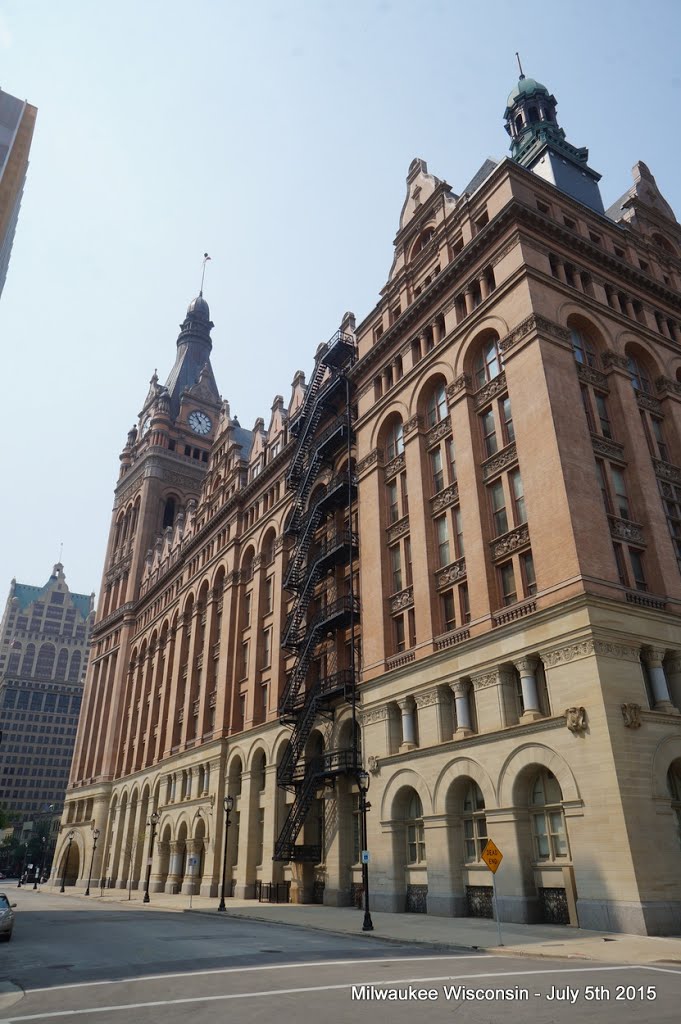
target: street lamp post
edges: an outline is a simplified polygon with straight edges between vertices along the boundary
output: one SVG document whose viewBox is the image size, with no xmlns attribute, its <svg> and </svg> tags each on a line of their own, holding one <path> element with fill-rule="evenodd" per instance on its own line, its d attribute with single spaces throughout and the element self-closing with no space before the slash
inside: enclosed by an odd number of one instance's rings
<svg viewBox="0 0 681 1024">
<path fill-rule="evenodd" d="M 362 874 L 364 905 L 364 917 L 362 931 L 373 931 L 373 926 L 369 906 L 368 848 L 367 813 L 371 806 L 366 799 L 370 781 L 369 773 L 361 768 L 357 773 L 357 781 L 360 792 L 360 806 L 362 826 Z"/>
<path fill-rule="evenodd" d="M 42 846 L 41 860 L 40 865 L 39 872 L 35 879 L 33 888 L 36 890 L 38 886 L 38 882 L 42 879 L 43 875 L 45 857 L 46 849 L 47 837 L 43 836 L 41 840 Z"/>
<path fill-rule="evenodd" d="M 68 866 L 71 846 L 76 833 L 75 830 L 71 830 L 67 836 L 68 844 L 62 877 L 62 881 L 60 889 L 60 893 L 65 893 L 65 879 L 68 872 Z"/>
<path fill-rule="evenodd" d="M 28 850 L 28 840 L 25 840 L 23 843 L 24 850 L 20 872 L 17 887 L 22 887 L 22 880 L 25 870 L 27 856 Z"/>
<path fill-rule="evenodd" d="M 155 811 L 151 814 L 147 824 L 152 828 L 151 835 L 150 846 L 147 867 L 145 890 L 143 903 L 147 904 L 150 902 L 149 891 L 150 879 L 153 855 L 154 842 L 156 834 L 156 827 L 160 819 L 160 815 Z"/>
<path fill-rule="evenodd" d="M 98 838 L 100 834 L 100 830 L 94 827 L 92 830 L 93 841 L 93 845 L 87 886 L 85 894 L 86 896 L 90 896 L 90 885 L 93 866 L 95 852 Z"/>
<path fill-rule="evenodd" d="M 227 854 L 228 832 L 230 821 L 229 815 L 234 806 L 234 800 L 233 796 L 226 796 L 223 801 L 223 805 L 225 813 L 225 832 L 224 839 L 223 862 L 221 892 L 221 897 L 218 911 L 226 911 L 225 898 L 226 865 L 227 859 Z"/>
</svg>

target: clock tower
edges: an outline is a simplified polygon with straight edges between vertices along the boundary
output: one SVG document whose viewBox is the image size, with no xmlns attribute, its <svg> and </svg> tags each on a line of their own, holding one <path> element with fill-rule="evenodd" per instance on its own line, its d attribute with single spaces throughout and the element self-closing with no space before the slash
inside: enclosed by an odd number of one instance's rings
<svg viewBox="0 0 681 1024">
<path fill-rule="evenodd" d="M 216 434 L 222 404 L 210 362 L 212 322 L 207 302 L 201 292 L 189 305 L 178 336 L 175 362 L 164 385 L 154 371 L 137 423 L 129 432 L 122 450 L 96 622 L 92 632 L 91 672 L 95 675 L 93 697 L 106 721 L 107 741 L 94 749 L 94 737 L 79 736 L 79 745 L 93 745 L 92 756 L 85 750 L 76 750 L 74 765 L 84 760 L 90 769 L 87 775 L 100 781 L 111 780 L 117 768 L 114 761 L 123 714 L 124 684 L 129 656 L 129 642 L 135 628 L 135 605 L 140 595 L 140 582 L 151 554 L 184 518 L 186 510 L 198 501 L 208 466 L 209 453 Z M 107 653 L 100 660 L 97 652 Z"/>
</svg>

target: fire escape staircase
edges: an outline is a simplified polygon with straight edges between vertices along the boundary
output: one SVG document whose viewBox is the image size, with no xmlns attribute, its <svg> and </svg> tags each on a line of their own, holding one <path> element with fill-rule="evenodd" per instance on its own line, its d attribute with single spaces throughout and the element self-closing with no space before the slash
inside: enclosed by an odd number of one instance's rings
<svg viewBox="0 0 681 1024">
<path fill-rule="evenodd" d="M 359 612 L 356 596 L 339 596 L 310 617 L 309 612 L 318 582 L 331 567 L 347 563 L 357 547 L 357 537 L 350 529 L 336 532 L 318 544 L 314 537 L 328 515 L 354 500 L 357 482 L 347 473 L 338 474 L 327 485 L 323 494 L 309 507 L 309 498 L 323 465 L 330 464 L 342 445 L 347 443 L 352 429 L 349 408 L 344 416 L 338 416 L 338 405 L 347 402 L 346 380 L 341 371 L 351 363 L 355 352 L 351 338 L 339 332 L 319 353 L 306 395 L 292 429 L 297 441 L 287 477 L 288 487 L 294 491 L 294 501 L 285 525 L 285 533 L 295 540 L 283 582 L 284 588 L 295 597 L 282 634 L 282 648 L 295 653 L 295 661 L 279 704 L 280 721 L 293 727 L 289 744 L 276 772 L 278 785 L 296 794 L 275 846 L 274 860 L 320 862 L 321 847 L 296 843 L 317 792 L 325 780 L 357 769 L 356 750 L 332 751 L 304 765 L 305 748 L 319 713 L 332 711 L 339 699 L 354 699 L 354 670 L 344 670 L 312 682 L 308 679 L 311 662 L 323 637 L 352 624 Z M 329 421 L 322 431 L 318 429 L 325 419 Z"/>
</svg>

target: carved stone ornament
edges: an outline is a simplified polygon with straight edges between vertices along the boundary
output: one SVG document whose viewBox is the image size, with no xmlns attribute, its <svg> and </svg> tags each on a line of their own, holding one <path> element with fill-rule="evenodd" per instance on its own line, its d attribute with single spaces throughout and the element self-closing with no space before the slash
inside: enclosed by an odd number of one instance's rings
<svg viewBox="0 0 681 1024">
<path fill-rule="evenodd" d="M 441 439 L 450 435 L 452 431 L 451 421 L 448 415 L 444 419 L 434 425 L 427 433 L 425 438 L 427 447 L 429 448 L 439 442 Z"/>
<path fill-rule="evenodd" d="M 413 587 L 409 587 L 395 595 L 390 600 L 391 615 L 413 605 L 414 602 Z"/>
<path fill-rule="evenodd" d="M 453 483 L 432 498 L 431 503 L 432 512 L 435 514 L 455 503 L 459 500 L 459 494 L 458 483 Z"/>
<path fill-rule="evenodd" d="M 283 535 L 281 535 L 275 539 L 274 544 L 274 550 L 276 554 L 283 549 L 286 543 L 286 537 Z"/>
<path fill-rule="evenodd" d="M 357 465 L 357 472 L 361 473 L 378 463 L 379 455 L 379 449 L 376 448 L 371 451 L 362 459 L 361 459 Z"/>
<path fill-rule="evenodd" d="M 657 459 L 653 459 L 654 470 L 658 478 L 676 483 L 681 485 L 681 469 L 669 463 Z M 675 500 L 673 494 L 670 490 L 665 496 Z"/>
<path fill-rule="evenodd" d="M 413 431 L 418 429 L 421 424 L 421 416 L 416 415 L 405 423 L 403 429 L 403 433 L 405 436 L 409 434 Z"/>
<path fill-rule="evenodd" d="M 463 373 L 457 378 L 447 387 L 446 392 L 449 398 L 453 397 L 463 390 L 471 387 L 471 377 L 467 374 Z"/>
<path fill-rule="evenodd" d="M 573 707 L 565 709 L 566 725 L 571 732 L 577 734 L 583 733 L 586 729 L 587 725 L 586 712 L 584 707 Z"/>
<path fill-rule="evenodd" d="M 498 674 L 495 670 L 490 672 L 484 673 L 471 677 L 471 682 L 475 690 L 483 689 L 495 685 L 499 682 Z"/>
<path fill-rule="evenodd" d="M 655 380 L 656 389 L 661 392 L 667 392 L 681 397 L 681 383 L 661 376 Z"/>
<path fill-rule="evenodd" d="M 377 722 L 386 721 L 391 717 L 389 708 L 386 706 L 375 708 L 361 712 L 362 725 L 366 726 Z"/>
<path fill-rule="evenodd" d="M 475 405 L 477 409 L 487 404 L 500 394 L 506 391 L 507 387 L 505 373 L 501 372 L 499 375 L 487 383 L 479 390 L 475 393 Z"/>
<path fill-rule="evenodd" d="M 240 577 L 241 575 L 239 570 L 234 570 L 227 575 L 226 579 L 227 585 L 238 585 L 240 581 Z"/>
<path fill-rule="evenodd" d="M 500 452 L 483 464 L 483 476 L 486 481 L 498 473 L 504 470 L 513 463 L 517 461 L 517 450 L 515 441 L 507 446 Z"/>
<path fill-rule="evenodd" d="M 401 471 L 405 469 L 405 457 L 404 453 L 402 453 L 385 465 L 384 471 L 386 480 L 390 478 Z"/>
<path fill-rule="evenodd" d="M 529 543 L 529 531 L 528 527 L 525 523 L 524 525 L 508 533 L 498 540 L 492 543 L 492 555 L 494 559 L 498 559 L 507 555 Z"/>
<path fill-rule="evenodd" d="M 594 385 L 607 392 L 609 389 L 607 376 L 600 371 L 588 366 L 577 363 L 577 370 L 579 379 L 588 384 Z"/>
<path fill-rule="evenodd" d="M 614 459 L 621 462 L 625 462 L 624 453 L 624 446 L 617 442 L 601 437 L 600 435 L 592 434 L 592 444 L 595 454 L 604 456 L 609 459 Z"/>
<path fill-rule="evenodd" d="M 628 370 L 629 366 L 628 358 L 611 350 L 608 350 L 603 353 L 603 362 L 606 367 L 612 367 L 610 366 L 618 367 L 625 370 Z"/>
<path fill-rule="evenodd" d="M 392 542 L 409 532 L 409 517 L 406 516 L 388 528 L 386 532 L 388 543 Z"/>
<path fill-rule="evenodd" d="M 616 539 L 639 544 L 645 544 L 641 525 L 610 515 L 608 515 L 611 535 Z"/>
<path fill-rule="evenodd" d="M 587 657 L 594 654 L 595 645 L 593 640 L 586 640 L 577 642 L 558 649 L 547 652 L 542 652 L 541 657 L 544 664 L 545 668 L 552 668 L 564 663 L 570 662 L 576 658 Z"/>
<path fill-rule="evenodd" d="M 418 709 L 442 703 L 442 695 L 437 688 L 424 693 L 418 693 L 414 695 L 415 704 L 417 709 Z"/>
<path fill-rule="evenodd" d="M 498 343 L 500 350 L 503 354 L 531 333 L 541 333 L 553 336 L 559 340 L 570 341 L 570 332 L 565 327 L 546 318 L 532 313 Z"/>
<path fill-rule="evenodd" d="M 380 775 L 380 767 L 379 758 L 375 755 L 369 755 L 367 758 L 367 768 L 369 772 L 373 775 Z"/>
<path fill-rule="evenodd" d="M 634 703 L 622 703 L 621 708 L 625 726 L 629 728 L 638 728 L 642 725 L 641 718 L 641 705 Z"/>
<path fill-rule="evenodd" d="M 438 589 L 452 585 L 466 575 L 466 567 L 465 558 L 462 558 L 447 566 L 442 570 L 436 573 L 436 585 Z"/>
<path fill-rule="evenodd" d="M 660 402 L 653 397 L 639 391 L 636 391 L 636 397 L 639 408 L 661 415 L 662 409 Z"/>
</svg>

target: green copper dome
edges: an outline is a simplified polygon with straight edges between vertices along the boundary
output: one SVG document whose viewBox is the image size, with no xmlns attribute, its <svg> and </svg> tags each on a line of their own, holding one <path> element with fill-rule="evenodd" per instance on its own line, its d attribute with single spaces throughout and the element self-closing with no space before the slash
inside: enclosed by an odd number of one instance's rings
<svg viewBox="0 0 681 1024">
<path fill-rule="evenodd" d="M 547 96 L 549 95 L 548 89 L 542 84 L 533 79 L 522 76 L 515 87 L 509 95 L 507 102 L 507 108 L 511 108 L 521 96 L 529 96 L 539 92 Z"/>
</svg>

